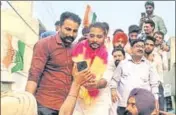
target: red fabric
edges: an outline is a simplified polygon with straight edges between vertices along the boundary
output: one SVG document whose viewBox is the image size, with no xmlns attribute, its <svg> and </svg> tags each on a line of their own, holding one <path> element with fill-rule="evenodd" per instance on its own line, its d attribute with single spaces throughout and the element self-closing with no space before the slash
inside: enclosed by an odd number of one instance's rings
<svg viewBox="0 0 176 115">
<path fill-rule="evenodd" d="M 96 56 L 97 56 L 104 60 L 104 64 L 107 64 L 107 60 L 108 54 L 105 46 L 104 45 L 97 49 L 93 50 L 89 45 L 88 40 L 84 40 L 84 41 L 79 42 L 74 48 L 72 51 L 72 56 L 75 57 L 79 55 L 79 54 L 83 54 L 85 59 L 89 59 L 93 60 L 95 57 Z M 83 53 L 83 48 L 86 48 L 85 53 L 84 55 Z"/>
<path fill-rule="evenodd" d="M 73 64 L 72 60 L 71 55 L 70 49 L 68 49 L 64 48 L 58 34 L 55 34 L 57 35 L 47 37 L 47 38 L 39 40 L 34 47 L 33 54 L 32 63 L 29 71 L 29 75 L 28 80 L 31 81 L 35 81 L 37 84 L 40 77 L 42 78 L 40 85 L 35 96 L 37 100 L 40 104 L 44 106 L 55 110 L 59 110 L 60 108 L 67 96 L 71 85 L 71 72 Z"/>
<path fill-rule="evenodd" d="M 115 43 L 120 39 L 122 39 L 125 46 L 127 44 L 128 40 L 128 39 L 127 35 L 123 32 L 119 32 L 115 34 L 113 40 L 113 45 Z"/>
<path fill-rule="evenodd" d="M 95 97 L 98 96 L 99 92 L 99 90 L 95 88 L 91 88 L 93 89 L 88 89 L 88 92 L 91 97 Z"/>
<path fill-rule="evenodd" d="M 94 97 L 98 96 L 99 92 L 100 91 L 96 88 L 90 88 L 92 89 L 88 89 L 88 94 L 92 97 Z M 94 74 L 94 79 L 96 77 Z"/>
</svg>

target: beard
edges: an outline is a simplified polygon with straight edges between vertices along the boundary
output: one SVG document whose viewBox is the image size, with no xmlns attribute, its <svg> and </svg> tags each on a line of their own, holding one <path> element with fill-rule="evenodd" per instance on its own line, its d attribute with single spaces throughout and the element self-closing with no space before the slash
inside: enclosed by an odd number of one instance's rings
<svg viewBox="0 0 176 115">
<path fill-rule="evenodd" d="M 147 14 L 150 15 L 154 12 L 152 11 L 146 11 Z"/>
<path fill-rule="evenodd" d="M 100 47 L 100 45 L 96 43 L 90 43 L 90 47 L 93 49 L 96 49 Z"/>
<path fill-rule="evenodd" d="M 120 60 L 116 60 L 115 63 L 116 68 L 120 62 Z"/>
<path fill-rule="evenodd" d="M 146 54 L 149 55 L 153 52 L 151 51 L 145 51 Z"/>
<path fill-rule="evenodd" d="M 132 113 L 127 110 L 124 112 L 124 115 L 132 115 Z"/>
<path fill-rule="evenodd" d="M 137 40 L 135 39 L 133 39 L 129 38 L 130 45 L 132 46 L 132 43 Z"/>
<path fill-rule="evenodd" d="M 63 42 L 65 47 L 70 47 L 72 43 L 75 39 L 75 38 L 71 36 L 67 36 L 65 37 L 61 37 L 62 42 Z"/>
<path fill-rule="evenodd" d="M 123 48 L 121 49 L 125 48 L 121 45 L 117 45 L 119 46 L 114 46 L 114 48 Z"/>
</svg>

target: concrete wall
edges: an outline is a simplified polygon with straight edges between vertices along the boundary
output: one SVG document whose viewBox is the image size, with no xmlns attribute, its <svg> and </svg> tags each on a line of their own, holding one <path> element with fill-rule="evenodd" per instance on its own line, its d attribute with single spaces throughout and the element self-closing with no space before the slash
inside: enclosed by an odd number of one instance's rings
<svg viewBox="0 0 176 115">
<path fill-rule="evenodd" d="M 175 73 L 175 68 L 176 64 L 173 64 L 172 67 L 172 69 L 164 75 L 164 83 L 165 91 L 167 95 L 175 95 L 175 82 L 176 78 Z"/>
<path fill-rule="evenodd" d="M 34 33 L 22 20 L 12 9 L 1 9 L 1 34 L 2 32 L 1 39 L 1 45 L 1 49 L 6 49 L 8 48 L 2 48 L 7 46 L 7 44 L 6 37 L 4 36 L 7 32 L 8 33 L 13 36 L 13 37 L 22 41 L 26 44 L 24 58 L 24 70 L 16 73 L 11 74 L 11 76 L 8 71 L 9 68 L 3 68 L 1 73 L 3 73 L 3 75 L 1 77 L 5 80 L 15 80 L 14 89 L 19 90 L 24 90 L 25 85 L 27 80 L 28 75 L 28 71 L 30 67 L 32 57 L 33 49 L 34 44 L 38 41 L 39 37 L 39 36 Z M 32 15 L 32 11 L 33 5 L 32 1 L 11 1 L 11 3 L 14 7 L 19 13 L 33 29 L 38 35 L 39 33 L 39 22 L 38 20 L 33 18 Z M 1 61 L 2 61 L 4 55 L 6 55 L 7 51 L 5 50 L 1 50 Z M 1 63 L 1 67 L 3 67 L 2 63 Z M 4 72 L 8 72 L 8 73 L 4 73 Z"/>
<path fill-rule="evenodd" d="M 170 46 L 170 52 L 168 53 L 169 67 L 170 68 L 169 71 L 164 74 L 164 85 L 169 87 L 166 87 L 166 91 L 168 89 L 167 93 L 173 95 L 175 95 L 175 78 L 176 80 L 175 72 L 175 68 L 176 64 L 175 59 L 175 47 L 176 43 L 175 40 L 176 38 L 174 37 L 170 37 L 170 40 L 169 38 L 168 42 Z M 170 86 L 170 90 L 169 88 Z"/>
<path fill-rule="evenodd" d="M 176 38 L 174 37 L 170 37 L 169 41 L 168 39 L 168 43 L 170 46 L 170 52 L 168 53 L 169 63 L 170 61 L 169 66 L 170 70 L 172 68 L 174 63 L 175 63 L 175 48 L 176 44 L 175 40 Z"/>
</svg>

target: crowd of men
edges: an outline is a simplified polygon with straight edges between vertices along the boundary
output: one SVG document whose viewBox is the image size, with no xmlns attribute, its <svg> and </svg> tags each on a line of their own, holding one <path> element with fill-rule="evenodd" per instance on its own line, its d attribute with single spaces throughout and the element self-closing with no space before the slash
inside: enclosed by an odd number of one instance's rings
<svg viewBox="0 0 176 115">
<path fill-rule="evenodd" d="M 65 12 L 61 14 L 60 19 L 55 25 L 56 27 L 56 32 L 46 32 L 41 35 L 41 39 L 35 44 L 33 51 L 33 56 L 28 79 L 26 90 L 34 95 L 37 101 L 38 111 L 38 115 L 158 115 L 160 111 L 164 111 L 163 77 L 168 68 L 167 59 L 167 53 L 170 49 L 164 40 L 164 37 L 167 32 L 166 27 L 162 18 L 154 14 L 154 2 L 148 1 L 144 5 L 146 9 L 146 13 L 141 17 L 139 25 L 129 25 L 128 35 L 121 29 L 116 29 L 113 35 L 112 44 L 108 39 L 109 25 L 105 22 L 96 22 L 92 24 L 87 28 L 83 28 L 82 32 L 83 36 L 74 45 L 73 42 L 77 36 L 79 27 L 81 23 L 81 18 L 76 14 L 69 12 Z M 81 62 L 87 62 L 81 65 L 77 64 Z M 108 48 L 109 44 L 111 44 L 113 48 Z"/>
</svg>

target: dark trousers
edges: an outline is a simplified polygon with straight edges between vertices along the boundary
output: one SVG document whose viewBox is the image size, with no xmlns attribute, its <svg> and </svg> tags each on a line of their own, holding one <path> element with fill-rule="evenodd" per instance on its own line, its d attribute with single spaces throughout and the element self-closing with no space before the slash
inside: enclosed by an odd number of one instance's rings
<svg viewBox="0 0 176 115">
<path fill-rule="evenodd" d="M 159 88 L 159 109 L 163 111 L 164 111 L 164 89 L 162 83 L 160 81 Z"/>
<path fill-rule="evenodd" d="M 58 110 L 54 110 L 43 106 L 41 104 L 37 103 L 38 109 L 38 115 L 58 115 L 59 111 Z"/>
<path fill-rule="evenodd" d="M 126 108 L 124 107 L 118 107 L 117 110 L 118 115 L 124 115 Z"/>
</svg>

